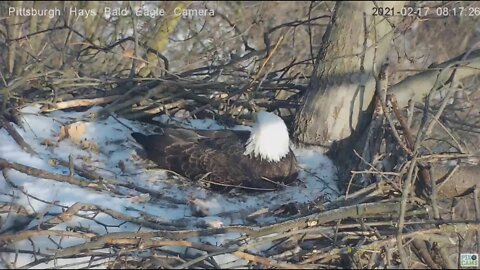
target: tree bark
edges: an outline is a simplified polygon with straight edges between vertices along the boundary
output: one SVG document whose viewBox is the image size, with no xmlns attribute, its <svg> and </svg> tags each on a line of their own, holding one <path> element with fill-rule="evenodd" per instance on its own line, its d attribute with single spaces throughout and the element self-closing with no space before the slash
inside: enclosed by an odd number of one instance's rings
<svg viewBox="0 0 480 270">
<path fill-rule="evenodd" d="M 297 111 L 294 135 L 299 143 L 321 145 L 329 147 L 335 141 L 340 141 L 349 137 L 356 131 L 365 127 L 369 120 L 365 115 L 374 95 L 375 89 L 375 79 L 374 74 L 378 72 L 386 57 L 392 41 L 394 24 L 399 20 L 400 16 L 373 16 L 374 7 L 393 8 L 398 12 L 403 5 L 404 1 L 386 2 L 355 2 L 336 2 L 331 22 L 323 37 L 322 44 L 307 92 L 303 97 L 301 109 Z"/>
</svg>

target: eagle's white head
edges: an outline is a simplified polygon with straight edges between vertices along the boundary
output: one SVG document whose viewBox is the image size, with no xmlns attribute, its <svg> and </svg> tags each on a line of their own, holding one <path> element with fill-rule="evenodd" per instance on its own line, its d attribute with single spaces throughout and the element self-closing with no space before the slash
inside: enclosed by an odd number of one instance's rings
<svg viewBox="0 0 480 270">
<path fill-rule="evenodd" d="M 278 116 L 272 113 L 262 111 L 256 114 L 255 117 L 255 123 L 252 128 L 251 133 L 246 145 L 245 155 L 253 154 L 253 156 L 269 161 L 278 162 L 289 153 L 290 149 L 289 147 L 290 143 L 288 130 L 283 120 Z"/>
</svg>

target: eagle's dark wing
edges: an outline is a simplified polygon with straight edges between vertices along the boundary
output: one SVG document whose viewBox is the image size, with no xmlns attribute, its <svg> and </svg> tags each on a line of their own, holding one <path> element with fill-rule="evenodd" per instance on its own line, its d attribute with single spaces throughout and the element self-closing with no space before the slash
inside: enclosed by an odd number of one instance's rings
<svg viewBox="0 0 480 270">
<path fill-rule="evenodd" d="M 279 162 L 273 163 L 243 155 L 245 148 L 245 144 L 250 134 L 250 131 L 231 131 L 227 130 L 213 131 L 197 131 L 182 129 L 164 129 L 162 134 L 151 135 L 147 136 L 139 133 L 131 134 L 144 148 L 148 157 L 162 168 L 174 171 L 193 180 L 206 182 L 215 186 L 240 186 L 254 188 L 265 188 L 270 189 L 278 187 L 277 182 L 288 184 L 296 179 L 297 173 L 296 161 L 292 152 Z"/>
</svg>

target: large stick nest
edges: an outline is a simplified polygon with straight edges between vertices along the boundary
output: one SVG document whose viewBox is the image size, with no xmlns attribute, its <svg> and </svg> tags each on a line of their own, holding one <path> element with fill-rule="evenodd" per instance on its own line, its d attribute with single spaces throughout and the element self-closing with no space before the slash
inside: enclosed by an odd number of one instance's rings
<svg viewBox="0 0 480 270">
<path fill-rule="evenodd" d="M 79 266 L 119 268 L 219 268 L 218 260 L 227 254 L 237 257 L 236 267 L 286 268 L 369 268 L 404 267 L 457 268 L 460 253 L 480 253 L 480 210 L 478 182 L 478 151 L 470 151 L 478 142 L 478 111 L 480 100 L 476 79 L 462 81 L 464 88 L 455 83 L 441 86 L 450 94 L 438 100 L 429 97 L 423 104 L 413 103 L 407 112 L 395 105 L 395 96 L 386 96 L 386 78 L 381 75 L 371 125 L 356 148 L 355 161 L 346 173 L 352 177 L 341 179 L 345 195 L 327 203 L 322 198 L 307 204 L 292 203 L 242 214 L 246 225 L 217 228 L 188 229 L 190 218 L 180 222 L 172 222 L 146 213 L 139 219 L 108 208 L 87 204 L 77 203 L 63 209 L 62 213 L 46 217 L 12 201 L 0 203 L 0 213 L 17 216 L 20 223 L 0 234 L 0 251 L 13 257 L 19 254 L 31 254 L 36 258 L 26 268 L 52 262 L 61 268 L 63 259 L 75 258 Z M 317 23 L 323 16 L 311 16 L 306 20 L 294 21 L 266 31 L 263 39 L 267 49 L 255 50 L 242 38 L 245 50 L 241 57 L 232 55 L 229 61 L 195 68 L 178 73 L 170 72 L 167 58 L 154 49 L 130 37 L 101 46 L 82 36 L 84 43 L 70 57 L 79 60 L 71 70 L 49 70 L 36 64 L 8 84 L 0 96 L 3 102 L 0 124 L 27 153 L 36 154 L 10 123 L 21 123 L 19 108 L 27 104 L 41 103 L 43 113 L 58 110 L 83 110 L 99 105 L 104 108 L 91 116 L 91 121 L 113 115 L 150 122 L 155 115 L 167 114 L 179 117 L 215 118 L 226 125 L 250 122 L 252 112 L 264 109 L 276 111 L 292 124 L 294 116 L 309 79 L 298 67 L 311 71 L 314 59 L 289 59 L 287 64 L 279 68 L 270 67 L 270 61 L 279 51 L 282 37 L 272 37 L 277 30 L 294 28 L 303 24 Z M 58 164 L 69 169 L 70 175 L 61 175 L 0 159 L 0 168 L 6 181 L 21 193 L 22 189 L 9 180 L 6 171 L 16 171 L 35 177 L 70 183 L 87 189 L 121 195 L 120 189 L 137 191 L 152 197 L 161 196 L 154 191 L 103 177 L 95 172 L 83 170 L 71 161 Z M 139 76 L 138 62 L 107 76 L 86 69 L 87 77 L 74 70 L 90 61 L 113 55 L 125 55 L 124 44 L 134 44 L 146 52 L 154 53 L 164 68 L 159 76 L 152 71 L 148 76 Z M 103 223 L 96 217 L 103 214 L 123 223 L 137 224 L 149 231 L 139 232 L 107 232 L 118 227 Z M 68 225 L 73 218 L 87 219 L 105 228 L 106 233 L 100 234 L 87 228 Z M 58 248 L 45 253 L 38 251 L 34 243 L 40 239 L 52 241 Z M 50 28 L 50 32 L 65 30 L 74 36 L 80 34 L 69 24 Z M 231 239 L 219 246 L 213 241 L 205 241 L 206 237 L 227 237 Z M 31 242 L 32 249 L 20 250 L 13 247 L 22 240 Z M 31 34 L 8 39 L 8 44 L 33 38 Z M 277 223 L 258 222 L 257 217 L 272 217 Z M 82 240 L 72 245 L 64 245 L 62 241 L 67 238 Z M 33 219 L 41 219 L 38 226 L 28 226 Z M 4 266 L 17 266 L 14 259 Z M 60 225 L 65 225 L 66 230 L 53 230 Z M 248 69 L 247 62 L 253 63 L 256 68 Z M 125 59 L 115 59 L 117 64 Z"/>
</svg>

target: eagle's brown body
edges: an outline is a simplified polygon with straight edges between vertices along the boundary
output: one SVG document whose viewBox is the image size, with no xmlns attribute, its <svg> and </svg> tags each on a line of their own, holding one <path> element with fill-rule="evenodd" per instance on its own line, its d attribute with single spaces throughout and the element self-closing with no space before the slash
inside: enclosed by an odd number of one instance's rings
<svg viewBox="0 0 480 270">
<path fill-rule="evenodd" d="M 185 129 L 164 128 L 163 133 L 147 136 L 140 133 L 131 134 L 137 142 L 142 145 L 146 152 L 148 158 L 164 169 L 168 169 L 195 181 L 200 181 L 211 184 L 213 189 L 223 189 L 223 187 L 242 187 L 253 190 L 271 190 L 290 183 L 297 179 L 298 168 L 295 156 L 291 149 L 279 162 L 269 161 L 250 155 L 244 155 L 246 143 L 250 135 L 250 131 L 230 131 L 226 130 L 216 131 L 196 131 Z"/>
</svg>

